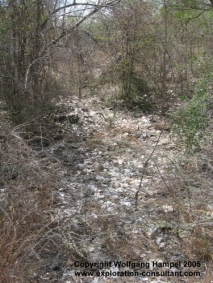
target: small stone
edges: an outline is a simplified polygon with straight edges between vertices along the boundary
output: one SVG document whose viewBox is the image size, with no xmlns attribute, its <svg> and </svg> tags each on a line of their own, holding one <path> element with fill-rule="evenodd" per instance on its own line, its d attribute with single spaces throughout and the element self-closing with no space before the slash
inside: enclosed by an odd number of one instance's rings
<svg viewBox="0 0 213 283">
<path fill-rule="evenodd" d="M 68 119 L 71 124 L 77 124 L 79 120 L 80 119 L 78 115 L 70 115 L 69 114 Z"/>
<path fill-rule="evenodd" d="M 66 160 L 69 164 L 71 164 L 75 161 L 74 160 L 72 156 L 68 156 Z"/>
<path fill-rule="evenodd" d="M 54 120 L 55 122 L 62 123 L 66 121 L 67 120 L 67 116 L 65 115 L 60 115 L 62 116 L 55 117 Z"/>
</svg>

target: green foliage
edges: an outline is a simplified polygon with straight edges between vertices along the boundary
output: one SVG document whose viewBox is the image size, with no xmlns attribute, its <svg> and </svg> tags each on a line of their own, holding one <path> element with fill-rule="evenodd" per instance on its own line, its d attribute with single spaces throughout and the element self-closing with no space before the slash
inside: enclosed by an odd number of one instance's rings
<svg viewBox="0 0 213 283">
<path fill-rule="evenodd" d="M 121 98 L 129 109 L 138 110 L 142 110 L 145 112 L 151 112 L 152 108 L 152 104 L 150 99 L 149 98 L 150 89 L 147 82 L 142 78 L 133 74 L 129 76 L 127 81 L 126 84 L 128 84 L 128 88 L 123 89 L 122 93 Z"/>
<path fill-rule="evenodd" d="M 105 122 L 110 126 L 108 127 L 112 127 L 116 119 L 116 112 L 114 108 L 113 111 L 113 115 L 107 117 L 105 116 L 104 115 L 101 111 L 100 114 L 103 118 Z"/>
<path fill-rule="evenodd" d="M 137 77 L 133 75 L 131 78 L 132 86 L 133 90 L 136 94 L 137 95 L 146 94 L 150 91 L 149 90 L 148 84 L 143 78 Z"/>
<path fill-rule="evenodd" d="M 148 95 L 145 95 L 141 97 L 137 97 L 137 100 L 135 104 L 136 104 L 134 108 L 134 110 L 142 110 L 146 113 L 151 113 L 151 112 L 153 109 L 153 103 L 149 97 Z"/>
<path fill-rule="evenodd" d="M 149 98 L 150 89 L 147 82 L 142 78 L 141 78 L 134 76 L 132 78 L 132 86 L 133 100 L 133 104 L 135 104 L 135 108 L 137 109 L 141 109 L 146 112 L 151 112 L 152 108 L 152 104 Z"/>
<path fill-rule="evenodd" d="M 168 3 L 173 7 L 178 9 L 182 8 L 195 10 L 200 10 L 204 9 L 209 8 L 208 4 L 205 3 L 205 1 L 195 0 L 183 0 L 177 1 L 169 0 Z"/>
<path fill-rule="evenodd" d="M 185 103 L 185 104 L 180 106 L 178 110 L 173 113 L 173 118 L 175 125 L 174 127 L 180 136 L 180 138 L 186 142 L 186 146 L 190 151 L 199 149 L 199 144 L 203 137 L 203 132 L 208 125 L 208 120 L 207 113 L 209 106 L 210 102 L 210 98 L 207 91 L 207 88 L 210 77 L 206 76 L 201 79 L 193 85 L 193 90 L 194 94 L 192 98 Z"/>
</svg>

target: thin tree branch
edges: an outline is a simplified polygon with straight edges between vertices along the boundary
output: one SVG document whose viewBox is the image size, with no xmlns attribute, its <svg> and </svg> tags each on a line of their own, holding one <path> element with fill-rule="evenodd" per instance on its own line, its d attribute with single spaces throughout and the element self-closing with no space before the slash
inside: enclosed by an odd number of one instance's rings
<svg viewBox="0 0 213 283">
<path fill-rule="evenodd" d="M 47 23 L 53 15 L 62 10 L 67 10 L 65 9 L 70 8 L 76 6 L 85 6 L 89 7 L 90 5 L 91 9 L 93 6 L 95 9 L 93 11 L 96 9 L 99 10 L 103 8 L 111 7 L 115 5 L 116 4 L 117 4 L 122 0 L 112 0 L 114 1 L 107 2 L 104 4 L 105 3 L 95 4 L 87 2 L 80 3 L 76 3 L 76 1 L 73 2 L 73 3 L 62 6 L 56 9 L 52 12 L 51 13 L 44 21 L 41 25 L 42 30 L 43 29 L 45 28 Z"/>
<path fill-rule="evenodd" d="M 54 45 L 62 39 L 65 35 L 69 34 L 74 30 L 75 30 L 85 21 L 90 17 L 99 11 L 102 7 L 98 7 L 100 8 L 96 8 L 87 15 L 84 17 L 77 23 L 72 27 L 68 30 L 70 31 L 64 30 L 63 31 L 60 36 L 51 42 L 51 45 Z"/>
<path fill-rule="evenodd" d="M 151 153 L 147 159 L 144 164 L 143 170 L 141 175 L 140 184 L 139 182 L 139 187 L 135 195 L 135 207 L 137 211 L 138 209 L 138 199 L 140 191 L 141 191 L 143 178 L 144 178 L 145 172 L 149 162 L 153 155 L 156 149 L 159 142 L 160 138 L 162 134 L 162 130 L 159 135 L 158 139 Z"/>
</svg>

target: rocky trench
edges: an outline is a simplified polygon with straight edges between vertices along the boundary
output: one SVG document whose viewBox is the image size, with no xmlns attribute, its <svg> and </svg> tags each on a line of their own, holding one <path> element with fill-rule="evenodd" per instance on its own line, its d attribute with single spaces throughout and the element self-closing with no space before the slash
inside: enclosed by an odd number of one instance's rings
<svg viewBox="0 0 213 283">
<path fill-rule="evenodd" d="M 191 203 L 195 204 L 201 195 L 200 189 L 194 185 L 192 191 L 186 189 L 187 182 L 194 182 L 183 178 L 181 167 L 184 163 L 184 153 L 173 135 L 169 131 L 169 122 L 156 115 L 145 115 L 141 113 L 134 114 L 127 111 L 116 111 L 112 108 L 108 108 L 97 97 L 89 98 L 72 97 L 63 102 L 64 112 L 53 119 L 61 127 L 60 136 L 52 145 L 48 143 L 40 144 L 35 139 L 30 145 L 38 158 L 52 160 L 48 165 L 48 170 L 57 170 L 60 177 L 60 186 L 53 193 L 57 200 L 54 204 L 54 210 L 52 214 L 53 221 L 57 224 L 57 232 L 69 252 L 65 252 L 54 244 L 46 247 L 47 252 L 42 255 L 45 263 L 40 273 L 35 273 L 32 282 L 89 282 L 93 283 L 110 282 L 150 282 L 154 283 L 167 282 L 200 282 L 206 272 L 205 266 L 201 259 L 187 248 L 185 240 L 190 234 L 189 212 Z M 196 272 L 200 272 L 199 276 L 172 276 L 171 273 L 180 272 Z M 76 271 L 94 273 L 86 276 L 77 276 Z M 122 263 L 119 267 L 116 262 Z"/>
<path fill-rule="evenodd" d="M 70 124 L 69 119 L 65 119 L 61 124 L 66 137 L 53 146 L 48 147 L 48 152 L 61 164 L 59 169 L 61 177 L 60 187 L 57 191 L 58 203 L 54 216 L 64 232 L 62 236 L 70 250 L 70 254 L 64 258 L 62 252 L 55 252 L 51 261 L 47 261 L 48 271 L 44 277 L 51 282 L 153 282 L 200 282 L 205 273 L 204 266 L 196 266 L 196 262 L 200 260 L 195 254 L 188 254 L 184 239 L 187 237 L 187 228 L 188 219 L 187 208 L 193 197 L 198 197 L 200 193 L 198 188 L 189 193 L 184 187 L 184 181 L 179 170 L 184 154 L 177 145 L 175 140 L 168 130 L 168 122 L 155 115 L 146 116 L 140 113 L 135 115 L 131 113 L 118 111 L 108 108 L 96 98 L 84 98 L 80 100 L 76 97 L 69 101 L 63 102 L 67 109 L 64 117 L 78 117 L 75 122 Z M 200 271 L 200 276 L 193 276 L 193 281 L 187 276 L 170 277 L 167 272 L 189 272 Z M 76 276 L 75 271 L 88 272 L 94 272 L 91 276 Z M 128 275 L 116 276 L 117 272 L 126 272 L 137 274 L 133 276 Z M 184 266 L 184 262 L 195 262 L 195 266 Z M 117 261 L 122 262 L 123 266 L 115 266 Z M 160 276 L 151 272 L 163 272 Z M 153 262 L 158 262 L 159 266 L 153 266 Z M 111 265 L 101 266 L 105 262 Z M 163 262 L 171 265 L 162 266 Z M 98 276 L 103 271 L 107 273 Z"/>
</svg>

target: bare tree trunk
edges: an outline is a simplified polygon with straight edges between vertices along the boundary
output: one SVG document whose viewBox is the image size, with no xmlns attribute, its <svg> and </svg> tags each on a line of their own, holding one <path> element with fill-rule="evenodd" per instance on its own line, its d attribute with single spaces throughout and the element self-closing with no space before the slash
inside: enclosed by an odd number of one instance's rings
<svg viewBox="0 0 213 283">
<path fill-rule="evenodd" d="M 36 60 L 38 57 L 39 59 L 39 53 L 41 49 L 40 36 L 40 24 L 42 5 L 42 0 L 37 0 L 36 5 L 36 21 L 35 38 L 33 52 L 33 60 Z M 32 70 L 33 74 L 32 74 L 34 79 L 33 86 L 33 98 L 34 102 L 38 100 L 39 92 L 39 75 L 40 63 L 38 59 L 33 65 Z"/>
<path fill-rule="evenodd" d="M 19 78 L 17 62 L 17 43 L 18 45 L 17 38 L 17 29 L 15 17 L 16 10 L 15 12 L 16 4 L 16 0 L 11 0 L 9 3 L 9 9 L 12 25 L 12 35 L 11 54 L 11 63 L 13 78 L 13 92 L 15 96 L 13 99 L 17 98 L 19 95 Z"/>
<path fill-rule="evenodd" d="M 163 1 L 164 13 L 164 37 L 163 41 L 164 41 L 163 47 L 164 45 L 163 58 L 163 71 L 162 88 L 162 94 L 165 95 L 167 90 L 166 82 L 167 70 L 167 57 L 168 33 L 168 8 L 166 0 Z"/>
</svg>

